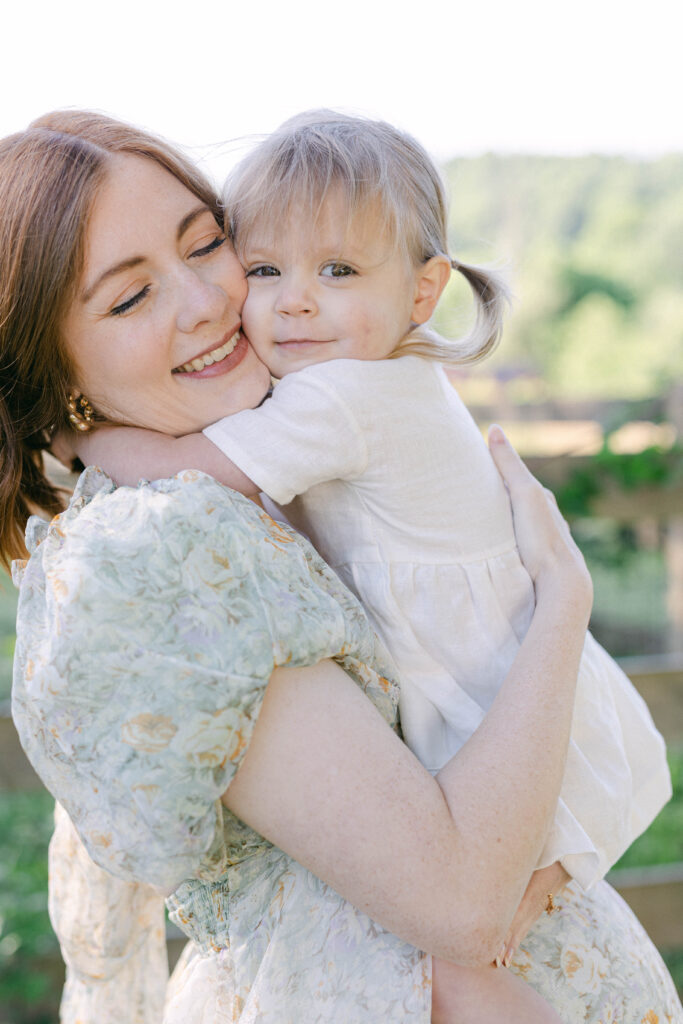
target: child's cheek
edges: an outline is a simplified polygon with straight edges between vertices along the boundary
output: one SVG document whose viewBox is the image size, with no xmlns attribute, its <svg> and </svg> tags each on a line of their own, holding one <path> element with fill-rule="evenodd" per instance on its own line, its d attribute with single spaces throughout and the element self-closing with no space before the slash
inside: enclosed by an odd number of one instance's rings
<svg viewBox="0 0 683 1024">
<path fill-rule="evenodd" d="M 273 342 L 269 343 L 270 333 L 265 309 L 257 288 L 250 286 L 242 311 L 242 328 L 259 358 L 266 362 Z"/>
</svg>

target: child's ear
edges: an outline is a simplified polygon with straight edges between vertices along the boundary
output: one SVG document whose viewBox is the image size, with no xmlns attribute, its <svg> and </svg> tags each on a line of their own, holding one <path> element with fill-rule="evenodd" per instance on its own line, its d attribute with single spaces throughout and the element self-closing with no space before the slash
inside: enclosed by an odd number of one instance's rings
<svg viewBox="0 0 683 1024">
<path fill-rule="evenodd" d="M 416 278 L 416 284 L 415 299 L 412 311 L 411 320 L 414 324 L 423 324 L 430 318 L 449 279 L 452 267 L 449 259 L 444 255 L 436 255 L 420 266 Z"/>
</svg>

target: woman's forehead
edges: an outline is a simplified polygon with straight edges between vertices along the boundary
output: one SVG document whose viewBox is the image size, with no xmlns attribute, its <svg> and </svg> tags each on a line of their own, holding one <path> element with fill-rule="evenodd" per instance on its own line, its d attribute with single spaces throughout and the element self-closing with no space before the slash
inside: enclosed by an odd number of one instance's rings
<svg viewBox="0 0 683 1024">
<path fill-rule="evenodd" d="M 137 240 L 143 243 L 149 238 L 151 229 L 156 225 L 161 229 L 175 228 L 186 213 L 198 207 L 208 209 L 204 203 L 171 173 L 150 157 L 115 154 L 108 163 L 107 171 L 95 197 L 89 218 L 88 239 L 91 246 L 98 244 L 110 250 L 117 244 Z"/>
<path fill-rule="evenodd" d="M 106 174 L 96 194 L 90 213 L 85 239 L 82 284 L 86 299 L 102 276 L 122 263 L 146 260 L 164 244 L 174 245 L 195 217 L 204 214 L 213 219 L 213 212 L 172 174 L 153 159 L 141 156 L 114 154 L 108 162 Z"/>
</svg>

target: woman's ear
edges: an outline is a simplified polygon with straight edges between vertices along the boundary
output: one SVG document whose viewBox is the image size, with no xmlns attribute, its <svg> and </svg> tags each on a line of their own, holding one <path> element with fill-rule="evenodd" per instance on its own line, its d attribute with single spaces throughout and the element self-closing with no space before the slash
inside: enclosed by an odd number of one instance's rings
<svg viewBox="0 0 683 1024">
<path fill-rule="evenodd" d="M 445 255 L 436 255 L 420 266 L 416 276 L 416 286 L 415 299 L 410 320 L 415 324 L 423 324 L 430 318 L 449 279 L 452 267 L 450 261 Z"/>
</svg>

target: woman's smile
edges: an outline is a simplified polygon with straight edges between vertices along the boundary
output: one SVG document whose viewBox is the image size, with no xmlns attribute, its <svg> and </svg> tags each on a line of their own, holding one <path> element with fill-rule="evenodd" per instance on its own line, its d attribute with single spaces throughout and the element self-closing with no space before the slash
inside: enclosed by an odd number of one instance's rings
<svg viewBox="0 0 683 1024">
<path fill-rule="evenodd" d="M 130 155 L 112 157 L 110 170 L 96 196 L 86 233 L 84 278 L 65 320 L 64 339 L 77 370 L 73 385 L 86 396 L 97 412 L 112 421 L 154 429 L 177 436 L 194 432 L 227 415 L 259 404 L 268 390 L 271 376 L 241 331 L 241 314 L 247 288 L 244 272 L 210 210 L 177 179 L 152 160 Z"/>
<path fill-rule="evenodd" d="M 241 361 L 247 350 L 247 342 L 238 330 L 231 336 L 223 340 L 219 346 L 199 354 L 173 370 L 172 373 L 177 374 L 191 375 L 197 377 L 215 376 L 231 369 Z M 234 353 L 238 357 L 230 361 L 228 357 Z M 205 372 L 213 368 L 210 372 Z"/>
</svg>

